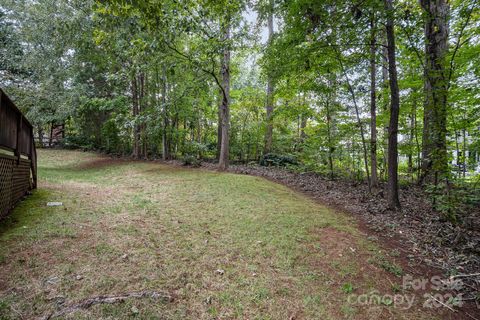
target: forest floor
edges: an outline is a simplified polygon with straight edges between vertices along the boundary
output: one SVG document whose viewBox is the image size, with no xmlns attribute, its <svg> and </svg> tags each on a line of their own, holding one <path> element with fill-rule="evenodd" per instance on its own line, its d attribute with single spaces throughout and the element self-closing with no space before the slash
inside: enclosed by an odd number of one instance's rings
<svg viewBox="0 0 480 320">
<path fill-rule="evenodd" d="M 0 228 L 0 319 L 121 319 L 128 318 L 151 319 L 459 319 L 467 316 L 437 304 L 435 299 L 443 299 L 446 293 L 403 286 L 405 279 L 422 280 L 421 273 L 411 274 L 402 267 L 404 263 L 398 251 L 382 246 L 376 237 L 369 235 L 355 217 L 324 206 L 310 198 L 285 186 L 259 177 L 186 168 L 158 163 L 114 159 L 91 153 L 57 150 L 39 150 L 39 188 L 17 206 Z M 64 205 L 50 207 L 45 204 L 52 201 L 61 201 Z"/>
</svg>

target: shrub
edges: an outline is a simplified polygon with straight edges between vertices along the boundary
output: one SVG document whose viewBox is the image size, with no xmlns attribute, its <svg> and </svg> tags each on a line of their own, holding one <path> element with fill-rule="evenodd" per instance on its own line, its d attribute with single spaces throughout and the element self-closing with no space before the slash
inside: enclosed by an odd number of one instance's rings
<svg viewBox="0 0 480 320">
<path fill-rule="evenodd" d="M 477 190 L 466 183 L 457 180 L 456 183 L 452 183 L 448 188 L 443 185 L 428 185 L 426 189 L 427 193 L 429 193 L 432 198 L 435 209 L 441 213 L 443 218 L 453 223 L 458 223 L 460 217 L 480 204 L 480 195 Z"/>
<path fill-rule="evenodd" d="M 183 165 L 188 166 L 199 167 L 201 164 L 201 160 L 199 160 L 196 156 L 190 155 L 185 155 L 183 158 Z"/>
<path fill-rule="evenodd" d="M 266 153 L 260 160 L 260 165 L 265 166 L 281 166 L 294 165 L 298 165 L 298 162 L 296 158 L 292 155 L 281 155 L 273 153 Z"/>
<path fill-rule="evenodd" d="M 71 136 L 66 136 L 61 142 L 61 147 L 67 149 L 76 149 L 91 150 L 95 149 L 95 145 L 93 141 L 90 139 L 84 136 L 76 135 L 69 135 Z"/>
</svg>

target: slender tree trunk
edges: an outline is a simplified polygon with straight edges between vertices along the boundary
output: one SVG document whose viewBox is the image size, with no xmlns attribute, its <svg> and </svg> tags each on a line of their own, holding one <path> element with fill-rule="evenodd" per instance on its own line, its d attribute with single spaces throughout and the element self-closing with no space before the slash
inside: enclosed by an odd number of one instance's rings
<svg viewBox="0 0 480 320">
<path fill-rule="evenodd" d="M 267 82 L 267 90 L 266 95 L 267 93 L 266 110 L 266 121 L 267 125 L 266 128 L 265 137 L 264 154 L 271 152 L 273 131 L 273 122 L 274 98 L 274 91 L 273 80 L 271 74 L 269 74 Z M 268 17 L 268 44 L 270 45 L 272 41 L 273 37 L 273 2 L 274 1 L 270 0 L 270 5 Z"/>
<path fill-rule="evenodd" d="M 447 0 L 421 0 L 420 3 L 425 13 L 425 71 L 424 88 L 425 94 L 424 117 L 424 125 L 422 155 L 422 175 L 420 182 L 434 183 L 436 185 L 441 181 L 447 182 L 448 176 L 448 165 L 446 135 L 447 131 L 446 125 L 447 109 L 448 79 L 445 66 L 448 49 L 448 21 L 449 5 Z"/>
<path fill-rule="evenodd" d="M 416 146 L 416 155 L 417 159 L 416 164 L 417 180 L 420 177 L 421 173 L 421 148 L 418 135 L 418 129 L 417 112 L 415 111 L 414 116 L 414 134 Z M 417 107 L 414 109 L 417 110 Z M 416 104 L 416 99 L 415 102 Z"/>
<path fill-rule="evenodd" d="M 301 115 L 300 128 L 300 136 L 299 136 L 301 144 L 302 143 L 304 143 L 304 142 L 307 137 L 305 130 L 307 124 L 308 118 L 308 116 L 304 114 Z"/>
<path fill-rule="evenodd" d="M 162 112 L 162 151 L 162 160 L 170 160 L 170 144 L 168 132 L 169 128 L 169 124 L 167 104 L 167 84 L 166 67 L 165 64 L 162 68 L 162 86 L 161 90 Z"/>
<path fill-rule="evenodd" d="M 370 48 L 370 80 L 371 84 L 370 93 L 370 114 L 371 118 L 370 125 L 371 132 L 370 143 L 371 169 L 371 184 L 373 188 L 378 187 L 377 162 L 377 140 L 376 117 L 376 34 L 375 17 L 372 13 L 370 24 L 371 31 Z"/>
<path fill-rule="evenodd" d="M 340 53 L 338 52 L 340 65 L 343 73 L 346 80 L 348 89 L 352 97 L 353 102 L 358 126 L 359 126 L 362 144 L 363 153 L 363 157 L 367 179 L 368 187 L 371 193 L 371 184 L 369 171 L 368 160 L 367 142 L 366 142 L 364 129 L 363 125 L 361 121 L 359 109 L 356 98 L 355 92 L 351 84 L 341 59 Z"/>
<path fill-rule="evenodd" d="M 149 80 L 148 73 L 145 73 L 144 80 L 144 105 L 143 107 L 146 113 L 147 109 L 148 111 L 149 105 L 149 90 L 148 92 L 149 84 Z M 147 122 L 145 121 L 143 125 L 143 132 L 144 136 L 143 147 L 143 155 L 145 159 L 148 159 L 148 141 L 147 126 Z"/>
<path fill-rule="evenodd" d="M 146 77 L 144 72 L 139 73 L 139 114 L 143 114 L 145 112 L 146 106 L 146 92 L 145 88 L 146 82 Z M 142 122 L 139 126 L 140 133 L 139 150 L 139 157 L 142 158 L 147 158 L 146 145 L 146 125 L 143 120 Z"/>
<path fill-rule="evenodd" d="M 384 115 L 388 113 L 389 103 L 389 98 L 388 94 L 389 89 L 388 70 L 388 55 L 386 35 L 385 36 L 382 57 L 382 79 L 383 95 L 384 97 L 382 106 Z M 388 143 L 388 135 L 389 129 L 386 121 L 383 128 L 383 144 L 382 142 L 383 150 L 383 166 L 382 164 L 383 172 L 383 177 L 386 181 L 387 175 L 387 171 Z"/>
<path fill-rule="evenodd" d="M 217 112 L 218 117 L 217 136 L 217 150 L 216 157 L 218 161 L 220 158 L 221 151 L 222 133 L 222 112 L 221 114 L 223 99 L 223 92 L 220 88 L 219 92 L 220 92 L 219 98 L 218 113 Z"/>
<path fill-rule="evenodd" d="M 397 79 L 397 73 L 395 51 L 394 18 L 394 12 L 392 2 L 394 0 L 385 0 L 385 6 L 387 14 L 387 22 L 386 26 L 389 73 L 390 93 L 390 114 L 388 148 L 388 205 L 390 209 L 394 210 L 400 207 L 398 188 L 398 142 L 397 138 L 398 130 L 398 124 L 400 104 L 399 95 L 399 91 Z"/>
<path fill-rule="evenodd" d="M 132 79 L 131 90 L 132 88 L 132 112 L 134 120 L 134 126 L 133 130 L 134 135 L 133 140 L 133 150 L 132 154 L 133 158 L 137 159 L 139 156 L 140 134 L 140 129 L 138 124 L 137 123 L 138 120 L 137 117 L 139 113 L 139 106 L 138 93 L 137 80 L 135 75 Z"/>
<path fill-rule="evenodd" d="M 222 64 L 222 91 L 223 95 L 222 104 L 220 109 L 222 134 L 220 155 L 219 160 L 219 170 L 223 171 L 228 168 L 229 160 L 229 137 L 230 115 L 230 54 L 230 46 L 229 42 L 230 38 L 230 21 L 227 21 L 224 30 L 224 35 L 225 45 Z"/>
<path fill-rule="evenodd" d="M 327 97 L 326 106 L 326 116 L 327 132 L 328 154 L 328 161 L 329 165 L 330 179 L 332 180 L 334 179 L 333 160 L 333 153 L 335 149 L 335 147 L 332 142 L 332 134 L 331 129 L 332 125 L 331 124 L 332 120 L 330 106 L 330 100 L 329 102 Z"/>
<path fill-rule="evenodd" d="M 414 181 L 414 174 L 415 170 L 414 169 L 413 159 L 415 148 L 415 144 L 414 146 L 415 141 L 416 123 L 417 101 L 416 97 L 416 93 L 414 90 L 413 95 L 414 95 L 412 104 L 412 108 L 410 116 L 410 126 L 409 143 L 408 164 L 408 171 L 411 176 L 412 182 Z"/>
<path fill-rule="evenodd" d="M 457 129 L 454 130 L 455 136 L 455 143 L 456 159 L 456 163 L 458 172 L 457 175 L 459 179 L 461 175 L 460 168 L 460 154 L 459 137 L 459 133 Z"/>
<path fill-rule="evenodd" d="M 168 136 L 169 151 L 170 159 L 175 159 L 178 151 L 178 138 L 173 139 L 172 135 L 168 133 L 167 138 Z M 173 122 L 171 128 L 176 130 L 174 131 L 178 132 L 179 130 L 179 125 L 180 121 L 178 111 L 175 104 L 171 105 L 171 108 L 172 106 L 174 111 Z M 172 153 L 173 150 L 173 155 Z"/>
<path fill-rule="evenodd" d="M 37 128 L 39 144 L 39 147 L 43 148 L 44 146 L 43 138 L 44 140 L 44 134 L 43 129 L 41 125 L 38 125 Z"/>
<path fill-rule="evenodd" d="M 49 145 L 50 149 L 52 147 L 53 139 L 54 124 L 53 121 L 50 124 L 50 128 L 49 141 Z"/>
<path fill-rule="evenodd" d="M 465 128 L 462 129 L 463 139 L 463 153 L 462 151 L 463 159 L 463 165 L 462 169 L 463 177 L 464 179 L 466 177 L 467 165 L 467 158 L 466 151 L 467 153 L 466 140 L 466 132 Z"/>
</svg>

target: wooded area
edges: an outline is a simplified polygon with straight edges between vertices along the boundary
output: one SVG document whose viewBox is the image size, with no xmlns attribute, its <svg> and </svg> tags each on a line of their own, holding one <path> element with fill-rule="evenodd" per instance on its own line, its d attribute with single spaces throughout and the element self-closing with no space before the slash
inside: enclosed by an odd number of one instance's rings
<svg viewBox="0 0 480 320">
<path fill-rule="evenodd" d="M 439 267 L 444 271 L 454 264 L 466 273 L 480 266 L 480 6 L 477 0 L 358 0 L 354 1 L 274 0 L 97 0 L 5 0 L 0 2 L 0 85 L 31 122 L 38 146 L 95 151 L 116 157 L 140 160 L 161 160 L 216 169 L 266 176 L 345 209 L 349 205 L 376 222 L 384 220 L 420 236 L 423 231 L 431 237 L 411 242 L 425 252 L 447 247 L 449 258 Z"/>
<path fill-rule="evenodd" d="M 367 181 L 373 191 L 381 181 L 388 181 L 389 207 L 399 208 L 398 183 L 418 183 L 431 189 L 433 200 L 447 206 L 456 186 L 476 182 L 479 170 L 478 44 L 479 12 L 477 1 L 365 1 L 359 2 L 325 1 L 320 4 L 313 1 L 238 0 L 232 1 L 143 1 L 139 3 L 127 1 L 24 1 L 2 3 L 0 20 L 2 32 L 1 84 L 22 106 L 34 123 L 39 142 L 61 124 L 65 147 L 90 149 L 137 158 L 185 159 L 188 163 L 217 158 L 220 170 L 226 170 L 229 161 L 242 162 L 259 161 L 264 155 L 294 158 L 299 170 L 320 172 L 332 177 Z M 446 212 L 450 219 L 456 219 L 454 212 Z"/>
</svg>

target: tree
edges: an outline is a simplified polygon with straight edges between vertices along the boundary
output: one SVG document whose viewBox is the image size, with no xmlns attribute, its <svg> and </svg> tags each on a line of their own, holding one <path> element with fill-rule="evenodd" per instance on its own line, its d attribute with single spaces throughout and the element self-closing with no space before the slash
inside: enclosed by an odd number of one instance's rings
<svg viewBox="0 0 480 320">
<path fill-rule="evenodd" d="M 389 208 L 393 210 L 400 207 L 398 188 L 398 123 L 400 107 L 400 101 L 397 74 L 395 44 L 394 21 L 394 11 L 392 1 L 394 0 L 385 0 L 385 9 L 387 17 L 386 29 L 388 60 L 388 66 L 390 90 L 390 116 L 388 136 L 388 198 L 387 200 Z"/>
<path fill-rule="evenodd" d="M 224 48 L 222 64 L 222 84 L 221 88 L 222 92 L 222 102 L 220 108 L 221 132 L 221 145 L 219 159 L 219 169 L 223 171 L 228 168 L 229 160 L 229 139 L 230 117 L 230 58 L 231 54 L 229 45 L 230 35 L 230 18 L 227 17 L 223 27 L 224 31 L 224 43 L 226 44 Z"/>
<path fill-rule="evenodd" d="M 447 129 L 446 125 L 447 115 L 447 107 L 448 79 L 446 71 L 446 57 L 448 50 L 448 18 L 449 6 L 447 0 L 421 0 L 420 2 L 424 11 L 425 27 L 425 72 L 424 89 L 425 93 L 424 114 L 423 148 L 422 152 L 423 162 L 423 168 L 422 181 L 432 182 L 436 185 L 441 181 L 446 181 L 448 177 L 447 143 L 446 141 Z"/>
<path fill-rule="evenodd" d="M 371 12 L 370 23 L 371 36 L 370 41 L 370 119 L 370 148 L 371 170 L 371 184 L 373 188 L 378 187 L 377 164 L 377 139 L 376 116 L 376 23 L 375 12 Z"/>
<path fill-rule="evenodd" d="M 270 153 L 272 146 L 273 124 L 274 97 L 274 87 L 273 80 L 271 72 L 269 72 L 267 81 L 266 104 L 266 127 L 265 138 L 264 153 Z M 268 14 L 267 22 L 268 30 L 268 45 L 272 44 L 274 32 L 273 27 L 273 17 L 274 7 L 273 0 L 269 0 L 268 9 L 267 8 Z"/>
</svg>

